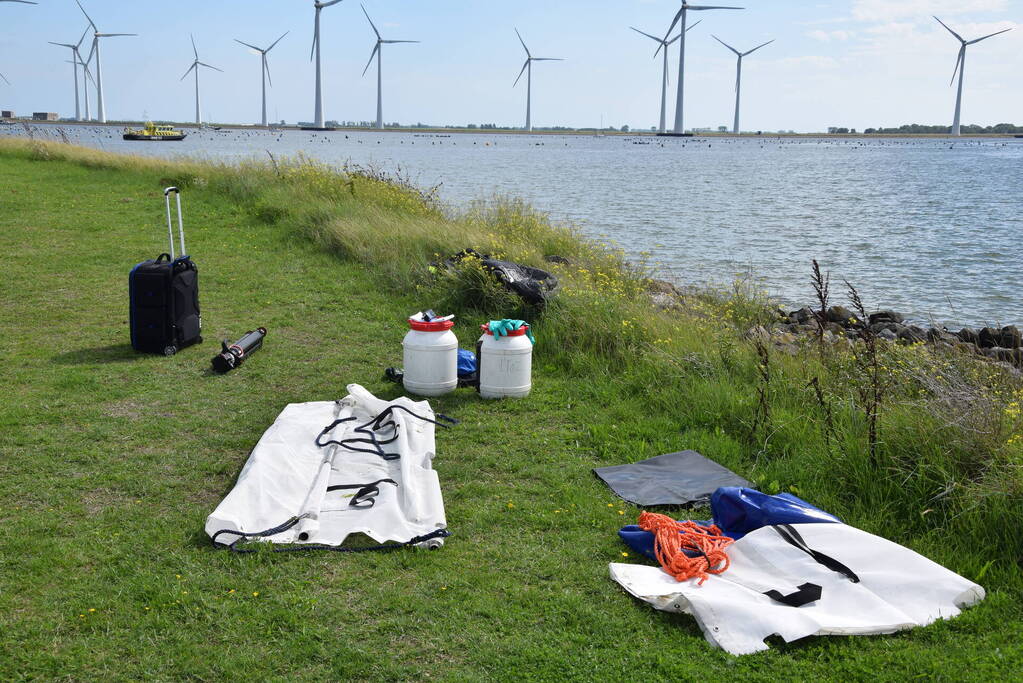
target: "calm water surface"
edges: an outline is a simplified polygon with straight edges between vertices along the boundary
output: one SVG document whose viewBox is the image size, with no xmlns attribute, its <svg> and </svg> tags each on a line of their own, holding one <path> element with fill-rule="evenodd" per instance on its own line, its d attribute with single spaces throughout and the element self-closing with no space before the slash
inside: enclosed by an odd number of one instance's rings
<svg viewBox="0 0 1023 683">
<path fill-rule="evenodd" d="M 497 195 L 520 196 L 558 220 L 571 221 L 588 235 L 613 239 L 638 258 L 646 251 L 663 273 L 685 284 L 729 285 L 737 276 L 751 271 L 769 292 L 790 305 L 810 303 L 813 293 L 808 282 L 812 257 L 833 273 L 835 298 L 846 299 L 841 277 L 856 284 L 868 307 L 891 307 L 919 320 L 959 325 L 1023 323 L 1023 140 L 884 139 L 880 140 L 796 139 L 659 139 L 646 137 L 467 134 L 440 135 L 405 133 L 201 130 L 179 143 L 122 142 L 118 128 L 63 126 L 71 141 L 112 151 L 164 156 L 188 155 L 224 159 L 303 153 L 339 165 L 349 162 L 405 173 L 422 186 L 440 185 L 440 196 L 455 207 Z M 56 138 L 58 126 L 36 125 L 36 135 Z M 23 127 L 0 127 L 0 134 L 24 134 Z"/>
</svg>

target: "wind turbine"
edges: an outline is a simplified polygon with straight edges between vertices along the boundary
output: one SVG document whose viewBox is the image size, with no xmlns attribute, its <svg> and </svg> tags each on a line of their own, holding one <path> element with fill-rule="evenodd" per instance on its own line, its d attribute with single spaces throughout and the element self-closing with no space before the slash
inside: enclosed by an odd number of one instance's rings
<svg viewBox="0 0 1023 683">
<path fill-rule="evenodd" d="M 291 31 L 287 31 L 283 34 L 267 48 L 263 49 L 236 39 L 235 41 L 250 48 L 261 55 L 262 73 L 261 83 L 262 87 L 262 126 L 267 126 L 266 91 L 266 85 L 268 81 L 272 85 L 267 58 L 267 53 Z"/>
<path fill-rule="evenodd" d="M 675 117 L 673 133 L 679 135 L 684 133 L 684 110 L 683 106 L 684 94 L 684 71 L 685 49 L 685 30 L 680 35 L 680 52 Z M 703 11 L 717 9 L 745 9 L 740 7 L 722 6 L 706 6 L 690 5 L 686 0 L 682 0 L 682 6 L 675 16 L 665 36 L 665 41 L 676 25 L 681 21 L 682 26 L 686 26 L 686 17 L 687 11 Z"/>
<path fill-rule="evenodd" d="M 200 93 L 199 86 L 199 67 L 201 66 L 213 69 L 222 72 L 223 70 L 208 64 L 204 63 L 199 60 L 196 46 L 194 41 L 194 37 L 190 35 L 192 45 L 195 58 L 188 70 L 184 74 L 180 80 L 184 80 L 194 69 L 195 85 L 196 121 L 196 125 L 201 125 Z"/>
<path fill-rule="evenodd" d="M 735 109 L 734 113 L 733 134 L 739 134 L 740 89 L 741 83 L 741 73 L 742 59 L 753 52 L 775 41 L 774 40 L 768 41 L 746 52 L 740 52 L 717 37 L 712 34 L 713 38 L 737 55 L 737 72 L 735 89 L 736 93 Z"/>
<path fill-rule="evenodd" d="M 377 40 L 363 73 L 364 77 L 375 55 L 377 59 L 378 80 L 377 87 L 377 103 L 376 128 L 380 129 L 384 129 L 382 110 L 382 76 L 381 57 L 382 53 L 381 44 L 410 43 L 417 43 L 421 41 L 401 40 L 384 40 L 370 18 L 364 6 L 360 5 L 376 36 Z"/>
<path fill-rule="evenodd" d="M 78 75 L 78 67 L 82 62 L 79 49 L 84 39 L 88 32 L 88 26 L 77 44 L 69 44 L 47 41 L 51 44 L 68 48 L 72 51 L 72 58 L 74 80 L 75 102 L 75 120 L 82 121 L 79 92 Z"/>
<path fill-rule="evenodd" d="M 1011 28 L 1001 30 L 974 40 L 967 41 L 954 31 L 938 18 L 935 15 L 934 18 L 954 36 L 961 44 L 950 85 L 955 81 L 957 71 L 959 75 L 959 78 L 955 110 L 951 133 L 952 136 L 960 136 L 960 125 L 961 103 L 963 87 L 963 77 L 965 66 L 966 47 L 1007 31 L 1011 30 Z"/>
<path fill-rule="evenodd" d="M 95 79 L 96 83 L 97 99 L 97 120 L 101 123 L 105 123 L 106 119 L 100 55 L 100 38 L 124 36 L 136 36 L 139 34 L 117 33 L 100 33 L 94 22 L 91 19 L 82 6 L 79 0 L 75 0 L 85 16 L 94 32 L 93 35 L 92 48 L 88 57 L 85 61 L 87 63 L 91 60 L 94 52 L 96 60 L 96 75 Z"/>
<path fill-rule="evenodd" d="M 669 40 L 666 40 L 641 31 L 633 27 L 629 27 L 633 30 L 659 43 L 659 46 L 655 52 L 654 57 L 663 49 L 663 66 L 662 85 L 659 132 L 663 134 L 666 130 L 666 96 L 668 84 L 668 47 L 680 38 L 681 34 Z M 703 21 L 699 20 L 686 29 L 687 32 Z"/>
<path fill-rule="evenodd" d="M 527 55 L 527 57 L 521 70 L 513 85 L 514 88 L 521 78 L 522 74 L 528 70 L 527 79 L 527 95 L 526 118 L 525 129 L 532 132 L 531 117 L 531 64 L 535 61 L 563 61 L 563 58 L 540 58 L 532 56 L 516 27 L 515 31 Z"/>
<path fill-rule="evenodd" d="M 341 2 L 341 0 L 330 0 L 326 2 L 322 2 L 319 0 L 314 0 L 315 15 L 313 40 L 310 58 L 312 60 L 314 53 L 316 62 L 315 73 L 315 105 L 314 128 L 321 129 L 325 128 L 324 121 L 323 106 L 321 92 L 321 72 L 320 49 L 320 13 L 322 9 Z"/>
</svg>

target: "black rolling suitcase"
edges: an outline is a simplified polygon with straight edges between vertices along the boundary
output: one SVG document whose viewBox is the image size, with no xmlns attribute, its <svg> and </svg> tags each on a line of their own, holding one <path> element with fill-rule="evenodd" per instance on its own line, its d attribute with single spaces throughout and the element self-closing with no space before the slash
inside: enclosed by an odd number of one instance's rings
<svg viewBox="0 0 1023 683">
<path fill-rule="evenodd" d="M 198 268 L 186 253 L 179 190 L 175 187 L 169 187 L 164 191 L 170 246 L 170 253 L 161 253 L 156 260 L 148 260 L 136 265 L 129 274 L 130 324 L 131 346 L 138 351 L 172 355 L 182 348 L 202 341 L 198 288 Z M 176 257 L 171 220 L 170 193 L 176 196 L 181 250 L 181 255 Z"/>
</svg>

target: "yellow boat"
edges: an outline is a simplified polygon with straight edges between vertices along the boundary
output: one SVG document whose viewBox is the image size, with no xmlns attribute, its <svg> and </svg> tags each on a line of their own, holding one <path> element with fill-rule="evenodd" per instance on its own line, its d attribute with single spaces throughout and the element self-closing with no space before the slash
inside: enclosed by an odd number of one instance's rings
<svg viewBox="0 0 1023 683">
<path fill-rule="evenodd" d="M 123 140 L 140 141 L 179 141 L 185 138 L 186 134 L 180 131 L 174 130 L 171 125 L 158 125 L 147 121 L 143 129 L 125 129 L 123 136 Z"/>
</svg>

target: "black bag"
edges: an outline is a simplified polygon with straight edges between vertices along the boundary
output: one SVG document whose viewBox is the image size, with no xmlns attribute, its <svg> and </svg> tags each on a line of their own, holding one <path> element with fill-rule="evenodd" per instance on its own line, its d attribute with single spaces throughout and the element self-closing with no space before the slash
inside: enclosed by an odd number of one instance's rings
<svg viewBox="0 0 1023 683">
<path fill-rule="evenodd" d="M 187 346 L 201 342 L 201 320 L 198 293 L 198 268 L 185 252 L 179 190 L 175 187 L 165 189 L 165 195 L 170 243 L 170 253 L 161 253 L 156 260 L 148 260 L 136 265 L 129 274 L 129 318 L 131 345 L 135 350 L 170 355 Z M 170 195 L 173 191 L 176 196 L 182 256 L 175 257 L 173 236 L 170 218 Z"/>
</svg>

